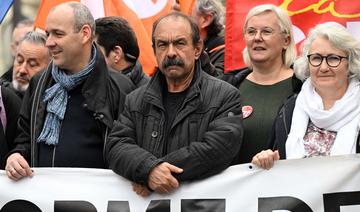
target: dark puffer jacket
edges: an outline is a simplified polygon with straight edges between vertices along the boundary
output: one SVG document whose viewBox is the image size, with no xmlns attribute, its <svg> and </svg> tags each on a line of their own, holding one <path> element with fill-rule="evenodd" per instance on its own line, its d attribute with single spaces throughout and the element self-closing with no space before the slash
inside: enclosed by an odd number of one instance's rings
<svg viewBox="0 0 360 212">
<path fill-rule="evenodd" d="M 130 180 L 147 186 L 148 175 L 152 168 L 162 162 L 167 162 L 184 169 L 183 173 L 176 176 L 179 181 L 200 179 L 217 173 L 228 167 L 238 152 L 241 145 L 243 134 L 240 92 L 236 88 L 201 71 L 199 62 L 197 67 L 193 81 L 171 127 L 168 140 L 164 141 L 165 129 L 165 111 L 162 101 L 162 88 L 165 82 L 165 77 L 159 70 L 147 85 L 136 90 L 127 96 L 124 110 L 118 121 L 116 121 L 106 146 L 106 152 L 110 168 Z"/>
</svg>

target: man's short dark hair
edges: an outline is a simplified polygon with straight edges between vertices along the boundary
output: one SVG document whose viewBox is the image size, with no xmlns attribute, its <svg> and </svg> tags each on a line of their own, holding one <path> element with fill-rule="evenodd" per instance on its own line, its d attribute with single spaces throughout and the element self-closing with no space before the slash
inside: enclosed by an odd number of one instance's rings
<svg viewBox="0 0 360 212">
<path fill-rule="evenodd" d="M 117 46 L 121 47 L 127 61 L 134 63 L 138 59 L 139 55 L 139 48 L 136 36 L 133 30 L 125 19 L 118 17 L 112 16 L 100 18 L 95 21 L 96 25 L 96 32 L 95 32 L 97 39 L 97 43 L 103 47 L 104 47 L 106 56 L 108 56 L 111 51 Z"/>
<path fill-rule="evenodd" d="M 155 49 L 155 37 L 154 33 L 158 25 L 163 19 L 172 18 L 181 18 L 188 22 L 190 24 L 192 36 L 192 42 L 193 46 L 198 43 L 200 42 L 200 34 L 198 26 L 195 21 L 191 17 L 179 12 L 172 12 L 160 18 L 154 22 L 152 30 L 152 44 L 154 51 Z"/>
</svg>

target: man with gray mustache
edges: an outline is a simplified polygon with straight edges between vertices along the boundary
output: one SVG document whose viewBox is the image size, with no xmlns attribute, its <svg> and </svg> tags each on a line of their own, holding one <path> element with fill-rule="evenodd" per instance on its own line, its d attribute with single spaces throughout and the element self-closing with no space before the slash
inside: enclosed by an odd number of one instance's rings
<svg viewBox="0 0 360 212">
<path fill-rule="evenodd" d="M 46 41 L 46 35 L 40 32 L 35 31 L 31 31 L 26 33 L 22 39 L 17 42 L 16 52 L 11 73 L 12 81 L 6 81 L 5 77 L 0 79 L 1 86 L 8 88 L 14 91 L 21 100 L 29 85 L 31 78 L 38 73 L 46 69 L 50 61 L 51 57 L 48 49 L 45 45 Z"/>
<path fill-rule="evenodd" d="M 126 97 L 124 109 L 118 120 L 114 122 L 114 127 L 109 135 L 106 147 L 106 154 L 109 167 L 115 172 L 133 182 L 133 189 L 138 195 L 145 196 L 150 195 L 152 191 L 159 193 L 169 193 L 178 188 L 181 182 L 201 179 L 218 173 L 229 166 L 238 152 L 242 141 L 243 132 L 240 93 L 236 88 L 205 73 L 201 68 L 199 58 L 203 45 L 196 23 L 186 15 L 175 12 L 158 19 L 153 25 L 152 38 L 154 52 L 159 66 L 158 70 L 148 84 L 134 91 Z"/>
</svg>

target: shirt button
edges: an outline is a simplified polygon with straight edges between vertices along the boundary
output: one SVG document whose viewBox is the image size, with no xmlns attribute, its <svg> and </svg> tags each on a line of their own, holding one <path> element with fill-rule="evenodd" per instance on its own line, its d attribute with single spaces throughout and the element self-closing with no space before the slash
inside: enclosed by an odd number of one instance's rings
<svg viewBox="0 0 360 212">
<path fill-rule="evenodd" d="M 154 139 L 155 138 L 158 136 L 158 132 L 157 131 L 153 131 L 151 135 Z"/>
</svg>

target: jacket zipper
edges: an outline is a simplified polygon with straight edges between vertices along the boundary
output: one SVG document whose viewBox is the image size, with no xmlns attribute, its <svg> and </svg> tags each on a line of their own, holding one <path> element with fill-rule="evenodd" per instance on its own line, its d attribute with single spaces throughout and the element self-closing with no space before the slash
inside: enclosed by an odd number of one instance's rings
<svg viewBox="0 0 360 212">
<path fill-rule="evenodd" d="M 103 153 L 103 158 L 105 166 L 106 167 L 108 167 L 108 165 L 106 157 L 106 146 L 108 134 L 108 128 L 109 130 L 108 126 L 106 126 L 104 138 Z"/>
<path fill-rule="evenodd" d="M 54 144 L 53 152 L 52 159 L 52 165 L 51 163 L 52 167 L 55 167 L 55 163 L 56 149 L 57 144 Z M 61 120 L 59 134 L 58 139 L 58 143 L 60 140 L 61 136 L 62 122 Z"/>
<path fill-rule="evenodd" d="M 283 116 L 283 121 L 285 128 L 286 135 L 288 135 L 289 132 L 288 131 L 286 120 L 286 116 L 285 109 L 286 109 L 284 105 L 284 108 L 282 112 Z"/>
<path fill-rule="evenodd" d="M 56 145 L 54 145 L 53 152 L 52 163 L 52 167 L 55 167 L 55 164 L 54 166 L 55 162 L 55 158 L 56 150 Z"/>
<path fill-rule="evenodd" d="M 30 158 L 31 158 L 30 162 L 30 166 L 33 167 L 34 167 L 35 161 L 35 153 L 36 137 L 35 139 L 36 134 L 36 130 L 37 116 L 40 99 L 39 94 L 40 96 L 42 95 L 38 93 L 40 89 L 41 92 L 45 82 L 46 72 L 46 70 L 41 76 L 35 90 L 35 94 L 34 99 L 31 110 L 30 119 L 30 142 L 31 154 Z M 36 107 L 34 107 L 35 105 L 36 103 Z M 34 120 L 32 120 L 33 118 L 34 116 Z"/>
</svg>

